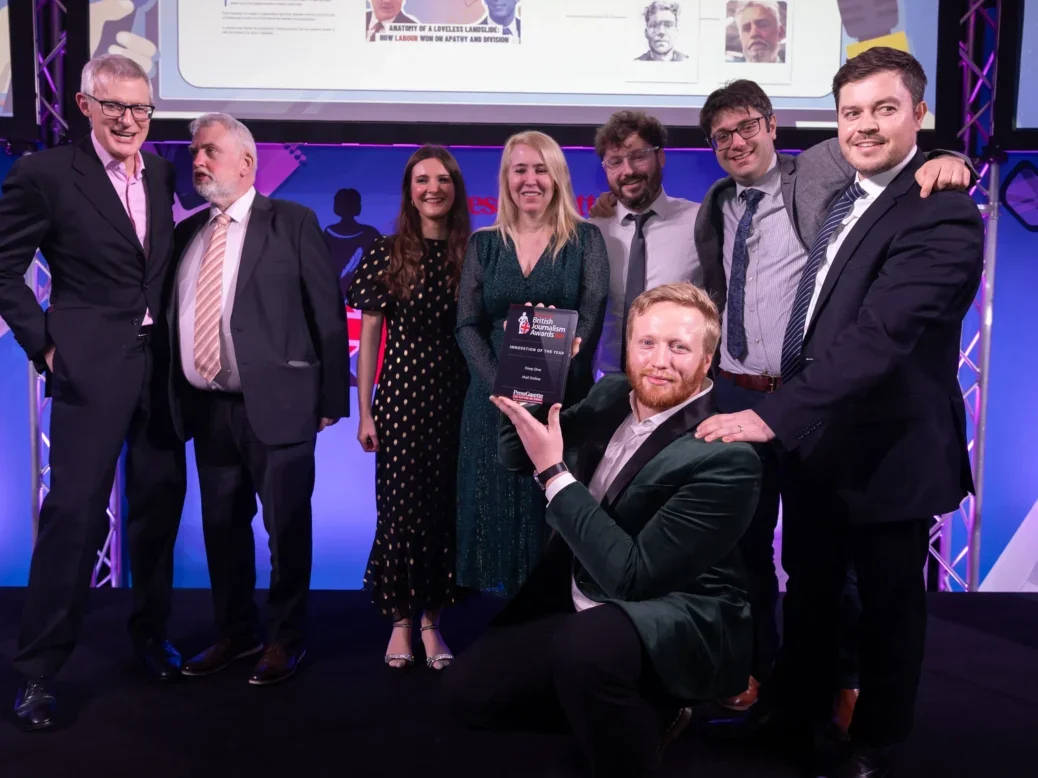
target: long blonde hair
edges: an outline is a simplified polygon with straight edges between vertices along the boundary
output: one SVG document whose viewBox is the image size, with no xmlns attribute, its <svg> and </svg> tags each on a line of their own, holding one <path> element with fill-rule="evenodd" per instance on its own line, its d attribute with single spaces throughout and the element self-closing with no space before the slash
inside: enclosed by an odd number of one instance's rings
<svg viewBox="0 0 1038 778">
<path fill-rule="evenodd" d="M 554 191 L 546 212 L 546 221 L 552 229 L 551 242 L 553 259 L 557 257 L 564 246 L 575 237 L 578 222 L 584 221 L 577 208 L 569 170 L 563 153 L 556 141 L 546 134 L 535 131 L 527 131 L 511 136 L 506 143 L 502 154 L 499 175 L 498 209 L 495 223 L 488 229 L 496 229 L 505 240 L 510 238 L 517 247 L 518 243 L 516 232 L 519 216 L 518 207 L 512 199 L 509 186 L 510 157 L 513 149 L 519 145 L 526 145 L 540 153 L 554 185 Z"/>
</svg>

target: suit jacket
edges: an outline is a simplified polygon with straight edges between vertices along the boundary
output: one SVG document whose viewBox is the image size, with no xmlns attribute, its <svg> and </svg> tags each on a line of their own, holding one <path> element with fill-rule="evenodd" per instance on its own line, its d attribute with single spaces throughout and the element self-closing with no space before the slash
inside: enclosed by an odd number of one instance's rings
<svg viewBox="0 0 1038 778">
<path fill-rule="evenodd" d="M 401 11 L 391 22 L 385 22 L 389 24 L 419 24 L 418 20 Z M 372 11 L 367 11 L 366 16 L 366 25 L 365 30 L 369 29 L 371 25 L 372 15 Z"/>
<path fill-rule="evenodd" d="M 843 158 L 838 139 L 833 138 L 805 150 L 797 155 L 777 154 L 781 176 L 781 190 L 784 206 L 806 251 L 811 249 L 831 204 L 854 180 L 857 171 Z M 704 287 L 722 313 L 726 304 L 727 286 L 723 263 L 724 222 L 720 198 L 723 193 L 736 185 L 732 177 L 723 177 L 710 187 L 699 210 L 695 227 L 695 242 L 703 269 Z M 936 150 L 928 154 L 930 158 L 948 154 L 959 156 L 969 167 L 975 179 L 976 172 L 967 156 L 948 151 Z"/>
<path fill-rule="evenodd" d="M 45 371 L 44 351 L 55 346 L 54 371 L 47 374 L 47 393 L 73 404 L 104 395 L 119 369 L 125 349 L 134 345 L 146 311 L 159 323 L 163 322 L 167 287 L 172 272 L 174 167 L 162 158 L 143 151 L 143 178 L 148 204 L 147 248 L 141 245 L 128 215 L 88 136 L 80 142 L 28 155 L 15 162 L 3 183 L 0 204 L 0 312 L 23 349 L 41 373 Z M 46 259 L 52 281 L 49 308 L 44 312 L 23 278 L 38 248 Z"/>
<path fill-rule="evenodd" d="M 786 449 L 797 453 L 806 474 L 835 492 L 849 508 L 851 522 L 873 522 L 923 517 L 953 511 L 973 485 L 966 443 L 965 410 L 958 379 L 958 361 L 962 321 L 978 292 L 983 266 L 984 225 L 974 201 L 964 192 L 936 192 L 922 200 L 913 177 L 925 158 L 918 153 L 860 218 L 846 236 L 828 272 L 803 344 L 804 371 L 754 408 Z"/>
<path fill-rule="evenodd" d="M 692 435 L 699 422 L 715 412 L 711 393 L 691 403 L 653 431 L 613 481 L 599 504 L 586 488 L 601 461 L 611 437 L 630 413 L 630 385 L 625 375 L 609 375 L 598 381 L 583 401 L 561 413 L 563 437 L 579 483 L 564 487 L 548 505 L 546 517 L 554 532 L 530 578 L 496 620 L 500 624 L 516 623 L 567 607 L 572 570 L 582 590 L 591 600 L 614 603 L 628 614 L 656 670 L 671 695 L 685 700 L 708 700 L 737 693 L 746 687 L 752 652 L 752 627 L 743 564 L 735 545 L 749 525 L 757 503 L 762 465 L 751 445 L 706 443 Z M 502 463 L 510 470 L 528 470 L 531 466 L 512 424 L 502 423 L 499 452 Z"/>
<path fill-rule="evenodd" d="M 491 20 L 488 13 L 479 21 L 472 26 L 483 26 L 498 25 L 498 23 Z M 516 16 L 515 23 L 515 30 L 520 38 L 522 34 L 521 29 L 521 19 Z"/>
<path fill-rule="evenodd" d="M 248 420 L 258 438 L 267 445 L 288 445 L 313 439 L 321 417 L 337 419 L 349 415 L 349 349 L 344 300 L 314 211 L 290 201 L 271 199 L 257 193 L 252 207 L 242 249 L 231 315 L 231 329 Z M 172 395 L 174 422 L 183 439 L 191 437 L 192 398 L 180 360 L 178 302 L 175 292 L 170 308 L 170 329 L 174 359 Z M 210 220 L 208 207 L 177 224 L 174 242 L 178 267 L 196 234 Z"/>
</svg>

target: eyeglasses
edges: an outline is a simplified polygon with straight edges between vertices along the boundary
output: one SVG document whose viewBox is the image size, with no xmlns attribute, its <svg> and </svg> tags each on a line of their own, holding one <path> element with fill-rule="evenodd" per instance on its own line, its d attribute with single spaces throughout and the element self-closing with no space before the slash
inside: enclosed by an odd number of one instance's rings
<svg viewBox="0 0 1038 778">
<path fill-rule="evenodd" d="M 134 104 L 125 104 L 120 102 L 107 100 L 102 100 L 87 93 L 83 93 L 89 98 L 100 104 L 103 115 L 113 118 L 121 118 L 128 109 L 135 120 L 142 121 L 150 120 L 156 107 L 152 105 Z"/>
<path fill-rule="evenodd" d="M 650 148 L 636 149 L 624 155 L 616 154 L 604 158 L 602 164 L 607 169 L 614 169 L 622 165 L 626 159 L 632 167 L 643 165 L 659 150 L 659 147 L 648 147 Z"/>
<path fill-rule="evenodd" d="M 770 113 L 762 116 L 756 117 L 742 122 L 736 127 L 734 131 L 722 130 L 709 138 L 710 145 L 717 151 L 725 150 L 730 147 L 735 133 L 737 133 L 744 139 L 750 139 L 760 132 L 762 121 L 767 122 L 770 118 Z"/>
</svg>

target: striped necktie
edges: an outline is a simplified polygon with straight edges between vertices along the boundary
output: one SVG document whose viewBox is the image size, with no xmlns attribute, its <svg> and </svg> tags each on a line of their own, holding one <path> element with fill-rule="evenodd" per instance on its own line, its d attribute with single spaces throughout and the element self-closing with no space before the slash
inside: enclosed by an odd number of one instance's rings
<svg viewBox="0 0 1038 778">
<path fill-rule="evenodd" d="M 194 330 L 194 360 L 197 371 L 208 382 L 212 382 L 221 369 L 220 331 L 222 316 L 224 261 L 228 227 L 231 219 L 225 212 L 215 217 L 215 226 L 200 267 L 196 288 Z"/>
<path fill-rule="evenodd" d="M 804 339 L 807 314 L 815 289 L 817 275 L 825 258 L 831 239 L 836 230 L 851 211 L 856 200 L 865 195 L 864 189 L 855 181 L 830 207 L 825 222 L 816 239 L 801 277 L 784 337 L 781 358 L 781 373 L 783 381 L 787 382 L 800 373 L 803 368 L 801 356 Z"/>
</svg>

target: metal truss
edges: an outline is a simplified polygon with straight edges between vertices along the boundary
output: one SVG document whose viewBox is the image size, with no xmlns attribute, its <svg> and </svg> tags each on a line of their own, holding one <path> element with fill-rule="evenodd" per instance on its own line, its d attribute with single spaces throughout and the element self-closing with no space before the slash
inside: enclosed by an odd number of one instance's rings
<svg viewBox="0 0 1038 778">
<path fill-rule="evenodd" d="M 987 405 L 1000 181 L 1000 154 L 994 142 L 995 127 L 994 104 L 1002 0 L 970 0 L 968 10 L 960 19 L 959 65 L 962 77 L 962 127 L 958 134 L 967 154 L 981 162 L 978 168 L 979 180 L 975 190 L 984 200 L 980 207 L 986 223 L 982 287 L 970 313 L 964 321 L 960 343 L 959 378 L 967 411 L 967 435 L 976 495 L 968 495 L 956 511 L 937 517 L 931 531 L 931 560 L 939 566 L 938 584 L 940 589 L 948 591 L 975 591 L 979 590 L 980 544 L 984 495 L 985 436 L 987 423 Z"/>
<path fill-rule="evenodd" d="M 35 0 L 35 21 L 38 109 L 42 144 L 48 148 L 64 142 L 68 132 L 64 99 L 64 63 L 66 47 L 65 20 L 65 6 L 58 0 Z M 45 381 L 29 362 L 29 376 L 30 445 L 32 462 L 32 520 L 34 545 L 39 531 L 40 508 L 50 488 L 50 453 L 49 421 L 50 401 L 45 392 Z M 119 587 L 123 584 L 121 559 L 122 519 L 122 493 L 120 478 L 117 473 L 106 512 L 109 528 L 104 544 L 98 551 L 91 578 L 91 585 Z M 33 290 L 41 306 L 50 303 L 51 275 L 43 257 L 38 252 L 26 276 L 26 282 Z"/>
</svg>

